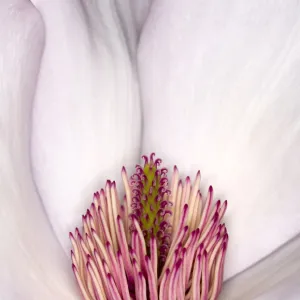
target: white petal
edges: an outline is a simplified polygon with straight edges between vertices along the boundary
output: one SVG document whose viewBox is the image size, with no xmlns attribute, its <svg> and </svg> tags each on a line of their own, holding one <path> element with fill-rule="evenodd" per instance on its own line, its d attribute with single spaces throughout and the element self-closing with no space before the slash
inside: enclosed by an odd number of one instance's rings
<svg viewBox="0 0 300 300">
<path fill-rule="evenodd" d="M 49 218 L 60 241 L 66 249 L 70 246 L 68 233 L 81 223 L 81 217 L 92 200 L 93 193 L 102 187 L 106 179 L 119 180 L 122 164 L 134 166 L 139 155 L 140 135 L 140 107 L 135 73 L 132 68 L 124 37 L 118 23 L 119 21 L 110 1 L 36 1 L 36 5 L 45 21 L 46 43 L 34 106 L 32 152 L 35 179 Z"/>
<path fill-rule="evenodd" d="M 132 13 L 135 23 L 136 29 L 138 34 L 140 34 L 144 25 L 144 24 L 147 19 L 150 8 L 152 4 L 152 0 L 129 0 L 131 4 L 132 9 Z M 118 0 L 120 1 L 122 0 Z"/>
<path fill-rule="evenodd" d="M 77 299 L 70 264 L 53 233 L 35 189 L 30 168 L 30 159 L 29 147 L 32 103 L 43 46 L 43 25 L 39 15 L 32 5 L 27 1 L 20 0 L 6 1 L 2 0 L 0 6 L 0 18 L 1 22 L 0 33 L 0 193 L 1 197 L 0 214 L 0 257 L 0 298 L 7 300 L 23 299 L 27 300 L 44 299 Z"/>
<path fill-rule="evenodd" d="M 277 250 L 266 258 L 247 270 L 226 282 L 220 298 L 220 300 L 237 300 L 241 299 L 246 300 L 269 300 L 280 299 L 295 300 L 299 299 L 300 291 L 299 279 L 300 277 L 300 234 L 298 236 Z"/>
<path fill-rule="evenodd" d="M 229 208 L 226 219 L 230 236 L 229 249 L 225 278 L 229 278 L 253 264 L 296 235 L 300 227 L 300 187 L 299 183 L 300 173 L 300 100 L 300 7 L 297 1 L 282 2 L 240 1 L 227 2 L 217 1 L 165 1 L 154 2 L 141 39 L 139 54 L 139 71 L 141 75 L 142 97 L 144 101 L 144 151 L 156 151 L 169 165 L 177 164 L 184 174 L 190 174 L 201 168 L 204 188 L 211 184 L 215 187 L 217 197 L 229 199 Z"/>
</svg>

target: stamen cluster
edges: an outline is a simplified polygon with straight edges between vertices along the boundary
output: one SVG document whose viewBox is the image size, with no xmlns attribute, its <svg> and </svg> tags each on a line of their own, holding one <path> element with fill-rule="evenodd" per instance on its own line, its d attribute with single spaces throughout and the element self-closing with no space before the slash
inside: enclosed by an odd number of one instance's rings
<svg viewBox="0 0 300 300">
<path fill-rule="evenodd" d="M 144 155 L 144 166 L 137 165 L 135 174 L 128 178 L 125 168 L 122 169 L 122 178 L 125 191 L 124 202 L 120 203 L 115 182 L 107 181 L 105 188 L 94 194 L 94 200 L 90 207 L 82 218 L 82 230 L 76 228 L 75 234 L 69 233 L 73 248 L 71 254 L 73 270 L 83 297 L 88 300 L 109 299 L 115 300 L 179 299 L 212 300 L 217 299 L 222 287 L 224 263 L 228 240 L 227 228 L 221 222 L 227 207 L 227 201 L 221 203 L 219 199 L 213 206 L 213 188 L 210 186 L 205 202 L 199 190 L 200 178 L 200 172 L 197 173 L 194 183 L 187 177 L 184 182 L 180 181 L 178 170 L 175 165 L 170 187 L 167 176 L 167 169 L 159 167 L 161 163 L 160 159 L 155 159 L 152 153 L 149 158 Z"/>
</svg>

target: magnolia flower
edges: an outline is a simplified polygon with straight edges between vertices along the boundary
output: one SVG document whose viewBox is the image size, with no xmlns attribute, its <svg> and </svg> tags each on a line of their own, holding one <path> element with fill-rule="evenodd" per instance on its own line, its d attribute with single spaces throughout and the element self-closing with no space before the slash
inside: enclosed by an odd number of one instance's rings
<svg viewBox="0 0 300 300">
<path fill-rule="evenodd" d="M 221 205 L 220 200 L 213 206 L 213 188 L 209 188 L 205 203 L 198 188 L 201 180 L 199 170 L 192 186 L 189 176 L 183 185 L 179 179 L 179 175 L 176 165 L 173 172 L 171 187 L 168 183 L 167 169 L 159 167 L 161 159 L 154 160 L 155 153 L 151 153 L 150 157 L 143 156 L 145 162 L 143 167 L 137 165 L 135 174 L 131 176 L 129 183 L 125 168 L 121 171 L 126 194 L 123 205 L 120 204 L 115 182 L 107 181 L 105 189 L 95 193 L 93 203 L 82 219 L 83 225 L 83 233 L 77 228 L 75 234 L 70 233 L 70 238 L 74 249 L 71 253 L 74 273 L 84 299 L 191 299 L 200 300 L 217 299 L 220 293 L 222 285 L 225 256 L 227 247 L 228 237 L 225 225 L 220 223 L 225 213 L 227 206 L 227 200 Z"/>
<path fill-rule="evenodd" d="M 1 242 L 0 299 L 80 299 L 70 264 L 68 232 L 79 226 L 79 217 L 89 204 L 91 194 L 105 183 L 105 178 L 115 178 L 118 187 L 119 170 L 124 163 L 130 174 L 141 152 L 148 153 L 154 149 L 164 159 L 167 167 L 177 162 L 183 175 L 194 174 L 199 167 L 203 175 L 201 191 L 208 190 L 208 182 L 217 189 L 216 199 L 230 199 L 230 205 L 226 214 L 226 225 L 230 234 L 224 273 L 225 284 L 219 299 L 299 299 L 300 249 L 299 153 L 300 149 L 299 128 L 299 6 L 297 1 L 227 1 L 144 1 L 145 6 L 137 7 L 142 1 L 74 0 L 1 0 L 0 5 L 0 205 Z"/>
</svg>

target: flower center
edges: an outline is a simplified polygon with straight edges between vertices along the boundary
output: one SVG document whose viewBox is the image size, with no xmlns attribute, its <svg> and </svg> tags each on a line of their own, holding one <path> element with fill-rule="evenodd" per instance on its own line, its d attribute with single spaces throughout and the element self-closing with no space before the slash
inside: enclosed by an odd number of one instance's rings
<svg viewBox="0 0 300 300">
<path fill-rule="evenodd" d="M 144 166 L 137 165 L 135 174 L 128 179 L 126 168 L 122 169 L 122 178 L 125 190 L 124 204 L 120 203 L 115 182 L 107 181 L 105 188 L 94 194 L 94 200 L 87 212 L 82 218 L 83 225 L 80 231 L 77 227 L 74 235 L 70 232 L 70 237 L 73 248 L 71 252 L 72 268 L 84 299 L 89 300 L 116 299 L 120 300 L 141 299 L 182 299 L 215 300 L 220 293 L 222 285 L 225 256 L 227 248 L 228 236 L 225 224 L 220 224 L 227 207 L 227 200 L 222 205 L 219 199 L 213 206 L 213 188 L 209 188 L 205 201 L 199 191 L 200 177 L 199 170 L 193 183 L 188 176 L 184 183 L 180 180 L 177 166 L 174 167 L 171 187 L 169 188 L 166 168 L 160 168 L 161 159 L 154 160 L 154 153 L 149 158 L 144 155 Z"/>
<path fill-rule="evenodd" d="M 168 215 L 171 215 L 171 210 L 167 209 L 173 204 L 167 199 L 171 192 L 168 188 L 167 168 L 158 168 L 161 163 L 161 159 L 154 160 L 154 154 L 150 154 L 150 161 L 147 156 L 143 156 L 144 161 L 144 166 L 136 165 L 136 173 L 131 176 L 130 180 L 132 188 L 132 205 L 133 217 L 136 217 L 139 223 L 145 239 L 148 250 L 150 245 L 150 238 L 155 237 L 158 244 L 158 254 L 160 262 L 164 262 L 169 246 L 169 239 L 170 237 L 169 232 L 171 227 L 167 219 Z"/>
</svg>

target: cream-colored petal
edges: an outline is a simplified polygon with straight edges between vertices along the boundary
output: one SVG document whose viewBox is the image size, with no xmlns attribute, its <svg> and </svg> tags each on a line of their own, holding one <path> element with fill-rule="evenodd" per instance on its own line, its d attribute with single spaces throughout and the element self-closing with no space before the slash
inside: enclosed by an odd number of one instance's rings
<svg viewBox="0 0 300 300">
<path fill-rule="evenodd" d="M 54 235 L 34 186 L 31 173 L 29 148 L 32 100 L 33 100 L 43 47 L 43 23 L 38 13 L 28 1 L 22 0 L 2 0 L 0 4 L 0 133 L 0 264 L 0 298 L 4 300 L 51 300 L 78 299 L 76 295 L 76 289 L 70 269 L 70 263 Z"/>
<path fill-rule="evenodd" d="M 300 158 L 300 20 L 300 7 L 298 1 L 233 1 L 229 3 L 225 1 L 164 1 L 154 2 L 141 38 L 139 53 L 139 67 L 144 113 L 144 138 L 143 151 L 156 151 L 170 165 L 177 164 L 183 173 L 191 175 L 200 167 L 203 179 L 202 186 L 205 190 L 210 183 L 215 187 L 216 196 L 229 201 L 229 207 L 226 218 L 230 239 L 225 278 L 229 278 L 250 266 L 296 235 L 300 229 Z"/>
<path fill-rule="evenodd" d="M 133 69 L 127 47 L 114 6 L 110 0 L 96 1 L 34 1 L 45 23 L 46 41 L 39 78 L 33 114 L 32 156 L 35 180 L 46 210 L 58 238 L 66 249 L 70 248 L 68 233 L 81 223 L 81 217 L 92 200 L 93 193 L 102 187 L 107 178 L 121 180 L 120 171 L 123 164 L 134 166 L 139 156 L 141 117 L 136 75 Z"/>
</svg>

